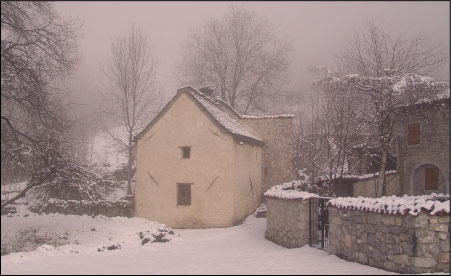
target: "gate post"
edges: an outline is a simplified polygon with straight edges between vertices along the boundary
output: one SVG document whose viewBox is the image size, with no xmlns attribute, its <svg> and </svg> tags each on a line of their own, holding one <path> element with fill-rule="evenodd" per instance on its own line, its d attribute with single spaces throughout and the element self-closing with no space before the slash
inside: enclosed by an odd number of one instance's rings
<svg viewBox="0 0 451 276">
<path fill-rule="evenodd" d="M 309 246 L 312 247 L 312 213 L 311 215 L 312 209 L 312 200 L 311 198 L 307 199 L 309 200 Z"/>
</svg>

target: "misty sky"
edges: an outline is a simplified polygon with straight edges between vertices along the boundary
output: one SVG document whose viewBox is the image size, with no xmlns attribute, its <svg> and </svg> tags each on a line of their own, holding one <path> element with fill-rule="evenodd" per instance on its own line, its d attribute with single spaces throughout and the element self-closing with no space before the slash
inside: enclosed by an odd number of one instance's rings
<svg viewBox="0 0 451 276">
<path fill-rule="evenodd" d="M 413 35 L 418 34 L 429 34 L 428 39 L 432 45 L 438 45 L 449 49 L 449 33 L 450 19 L 448 2 L 238 2 L 233 5 L 242 6 L 266 17 L 272 22 L 279 25 L 279 36 L 291 43 L 294 49 L 291 60 L 290 82 L 289 87 L 296 90 L 306 89 L 308 71 L 312 66 L 321 65 L 334 66 L 336 53 L 346 45 L 346 38 L 351 38 L 355 29 L 363 24 L 368 19 L 373 19 L 385 29 L 397 34 L 403 32 Z M 81 102 L 85 102 L 100 91 L 103 77 L 101 69 L 109 53 L 112 41 L 119 35 L 126 33 L 132 24 L 139 27 L 148 35 L 154 46 L 161 63 L 159 70 L 159 78 L 167 98 L 174 95 L 178 87 L 173 77 L 176 65 L 181 55 L 181 42 L 187 38 L 191 32 L 204 23 L 211 17 L 221 17 L 233 3 L 229 2 L 57 2 L 56 7 L 62 16 L 78 17 L 83 22 L 83 36 L 80 43 L 81 62 L 73 77 L 72 91 L 77 95 L 75 99 Z M 449 81 L 449 62 L 443 66 L 436 78 Z"/>
</svg>

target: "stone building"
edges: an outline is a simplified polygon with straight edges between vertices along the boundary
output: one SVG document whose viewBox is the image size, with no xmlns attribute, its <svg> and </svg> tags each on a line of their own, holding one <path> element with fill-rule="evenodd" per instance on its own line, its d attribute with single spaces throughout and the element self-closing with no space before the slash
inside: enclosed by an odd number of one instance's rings
<svg viewBox="0 0 451 276">
<path fill-rule="evenodd" d="M 449 194 L 449 167 L 450 153 L 449 149 L 450 137 L 449 102 L 449 95 L 445 97 L 440 97 L 400 108 L 397 115 L 394 119 L 393 130 L 395 137 L 387 170 L 391 172 L 398 171 L 387 178 L 387 195 L 419 195 L 435 193 Z M 358 154 L 359 158 L 355 159 L 361 164 L 351 173 L 358 175 L 373 174 L 373 177 L 366 177 L 365 179 L 352 181 L 353 189 L 353 196 L 376 197 L 375 185 L 378 177 L 377 173 L 379 164 L 377 161 L 371 166 L 373 159 Z"/>
<path fill-rule="evenodd" d="M 135 212 L 136 216 L 154 220 L 175 228 L 194 228 L 227 227 L 235 225 L 240 222 L 257 208 L 261 202 L 263 193 L 270 187 L 295 178 L 295 172 L 292 157 L 292 116 L 286 115 L 261 117 L 240 115 L 235 110 L 219 99 L 213 100 L 211 96 L 212 92 L 209 88 L 203 88 L 199 91 L 189 86 L 179 89 L 176 95 L 136 138 L 137 144 L 135 200 Z"/>
<path fill-rule="evenodd" d="M 394 131 L 399 142 L 397 151 L 398 159 L 398 170 L 400 175 L 401 189 L 400 194 L 416 195 L 436 193 L 449 193 L 449 176 L 450 172 L 449 168 L 450 152 L 449 147 L 450 139 L 449 94 L 448 97 L 427 101 L 411 106 L 406 107 L 400 110 L 404 115 L 396 119 L 394 126 Z"/>
</svg>

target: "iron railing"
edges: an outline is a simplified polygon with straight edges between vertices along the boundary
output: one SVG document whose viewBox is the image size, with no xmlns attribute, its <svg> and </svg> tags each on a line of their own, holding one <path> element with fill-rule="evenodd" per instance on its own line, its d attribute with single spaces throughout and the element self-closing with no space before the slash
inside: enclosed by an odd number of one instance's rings
<svg viewBox="0 0 451 276">
<path fill-rule="evenodd" d="M 317 198 L 310 198 L 309 209 L 309 246 L 325 250 L 329 249 L 328 248 L 329 225 L 327 204 L 331 197 L 321 197 Z"/>
</svg>

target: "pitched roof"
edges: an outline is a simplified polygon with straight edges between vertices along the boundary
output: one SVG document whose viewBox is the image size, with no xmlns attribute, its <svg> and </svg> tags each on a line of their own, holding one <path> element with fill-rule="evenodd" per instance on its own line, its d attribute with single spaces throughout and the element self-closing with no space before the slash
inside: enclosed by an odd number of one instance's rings
<svg viewBox="0 0 451 276">
<path fill-rule="evenodd" d="M 190 86 L 186 86 L 179 89 L 176 95 L 163 109 L 140 133 L 135 136 L 135 140 L 140 139 L 143 135 L 170 107 L 177 98 L 183 93 L 191 97 L 212 120 L 216 124 L 227 133 L 232 135 L 234 138 L 238 138 L 250 143 L 252 143 L 260 145 L 264 144 L 263 140 L 250 133 L 246 128 L 237 121 L 230 116 L 227 112 L 223 111 L 219 108 L 219 104 L 212 100 L 202 93 L 195 89 Z"/>
</svg>

